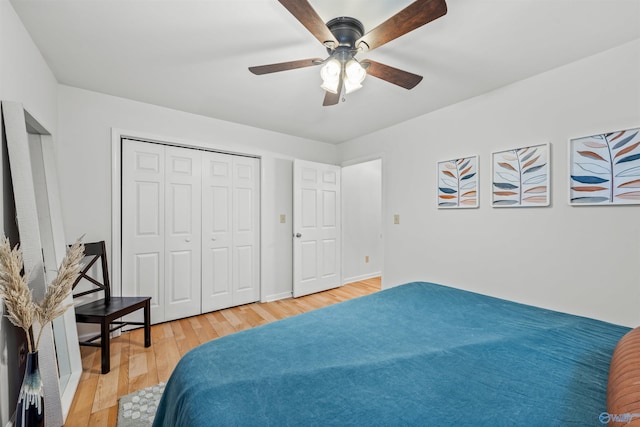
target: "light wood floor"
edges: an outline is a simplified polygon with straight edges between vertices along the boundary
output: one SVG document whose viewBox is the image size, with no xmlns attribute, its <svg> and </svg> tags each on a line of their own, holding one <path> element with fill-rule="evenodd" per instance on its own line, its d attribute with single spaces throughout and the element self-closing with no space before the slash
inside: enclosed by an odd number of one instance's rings
<svg viewBox="0 0 640 427">
<path fill-rule="evenodd" d="M 380 277 L 349 284 L 339 288 L 295 299 L 291 298 L 268 303 L 254 303 L 152 326 L 152 346 L 144 349 L 142 329 L 125 333 L 111 341 L 111 371 L 104 375 L 100 375 L 100 353 L 98 348 L 81 347 L 83 371 L 65 426 L 116 426 L 119 397 L 167 380 L 181 357 L 189 350 L 207 341 L 239 331 L 378 291 L 381 285 Z"/>
</svg>

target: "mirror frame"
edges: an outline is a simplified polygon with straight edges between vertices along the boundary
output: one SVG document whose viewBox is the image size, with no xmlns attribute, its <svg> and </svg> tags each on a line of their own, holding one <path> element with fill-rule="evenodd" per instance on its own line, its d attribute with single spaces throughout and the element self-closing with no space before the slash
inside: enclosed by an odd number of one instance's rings
<svg viewBox="0 0 640 427">
<path fill-rule="evenodd" d="M 49 265 L 49 274 L 55 273 L 66 251 L 66 244 L 62 222 L 61 207 L 59 201 L 52 136 L 35 118 L 26 111 L 20 103 L 2 101 L 2 112 L 15 199 L 16 215 L 25 270 L 30 272 L 29 285 L 36 300 L 43 297 L 48 281 L 45 272 L 45 265 Z M 71 405 L 82 371 L 82 367 L 73 306 L 55 322 L 55 326 L 46 328 L 42 335 L 39 351 L 39 362 L 45 397 L 45 416 L 49 425 L 63 425 Z M 33 150 L 43 156 L 39 158 L 39 169 L 34 177 L 34 160 L 30 148 L 29 135 L 39 135 L 40 150 Z M 58 372 L 58 352 L 70 368 L 61 383 Z M 53 330 L 62 328 L 63 343 L 57 343 L 60 348 L 57 353 Z M 41 228 L 45 229 L 50 238 L 45 243 L 48 247 L 44 249 Z M 40 211 L 38 208 L 37 197 L 40 202 Z M 48 212 L 42 207 L 48 205 Z M 72 302 L 71 295 L 67 302 Z"/>
</svg>

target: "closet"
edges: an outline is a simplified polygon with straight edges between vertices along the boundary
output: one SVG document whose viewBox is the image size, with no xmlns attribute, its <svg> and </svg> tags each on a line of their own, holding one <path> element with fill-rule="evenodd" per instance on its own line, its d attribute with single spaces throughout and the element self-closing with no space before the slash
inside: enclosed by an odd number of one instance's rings
<svg viewBox="0 0 640 427">
<path fill-rule="evenodd" d="M 259 243 L 259 210 L 260 206 L 259 185 L 259 159 L 241 156 L 132 140 L 122 139 L 122 286 L 124 295 L 148 295 L 152 297 L 152 323 L 158 323 L 257 301 L 259 297 L 260 248 Z"/>
</svg>

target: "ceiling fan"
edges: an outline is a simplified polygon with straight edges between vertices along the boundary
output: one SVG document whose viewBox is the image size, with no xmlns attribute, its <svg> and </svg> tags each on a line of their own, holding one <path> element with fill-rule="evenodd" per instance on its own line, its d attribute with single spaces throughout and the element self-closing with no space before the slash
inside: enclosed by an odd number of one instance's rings
<svg viewBox="0 0 640 427">
<path fill-rule="evenodd" d="M 343 91 L 348 94 L 362 87 L 361 83 L 367 74 L 407 89 L 412 89 L 422 80 L 421 76 L 367 59 L 359 61 L 354 57 L 360 52 L 370 51 L 387 43 L 446 14 L 447 10 L 445 0 L 417 0 L 375 28 L 365 34 L 363 24 L 353 17 L 339 17 L 332 19 L 325 24 L 307 0 L 277 0 L 326 47 L 329 56 L 325 59 L 314 58 L 250 67 L 252 73 L 259 75 L 313 66 L 322 65 L 321 74 L 323 81 L 322 87 L 326 92 L 323 105 L 328 106 L 337 104 Z"/>
</svg>

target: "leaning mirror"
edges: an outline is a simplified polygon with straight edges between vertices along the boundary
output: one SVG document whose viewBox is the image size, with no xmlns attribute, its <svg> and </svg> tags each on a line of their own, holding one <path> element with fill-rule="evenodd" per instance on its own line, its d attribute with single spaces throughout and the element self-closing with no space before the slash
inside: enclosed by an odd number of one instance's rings
<svg viewBox="0 0 640 427">
<path fill-rule="evenodd" d="M 31 272 L 29 285 L 37 299 L 43 295 L 46 286 L 55 276 L 66 251 L 66 241 L 63 230 L 58 192 L 54 153 L 54 142 L 49 132 L 18 103 L 2 101 L 2 110 L 12 179 L 15 197 L 16 213 L 21 246 L 26 270 Z M 52 330 L 43 334 L 40 350 L 40 364 L 45 392 L 45 416 L 49 425 L 63 425 L 74 396 L 82 370 L 74 312 L 72 307 L 65 314 L 54 321 Z M 73 303 L 70 296 L 68 303 Z"/>
</svg>

